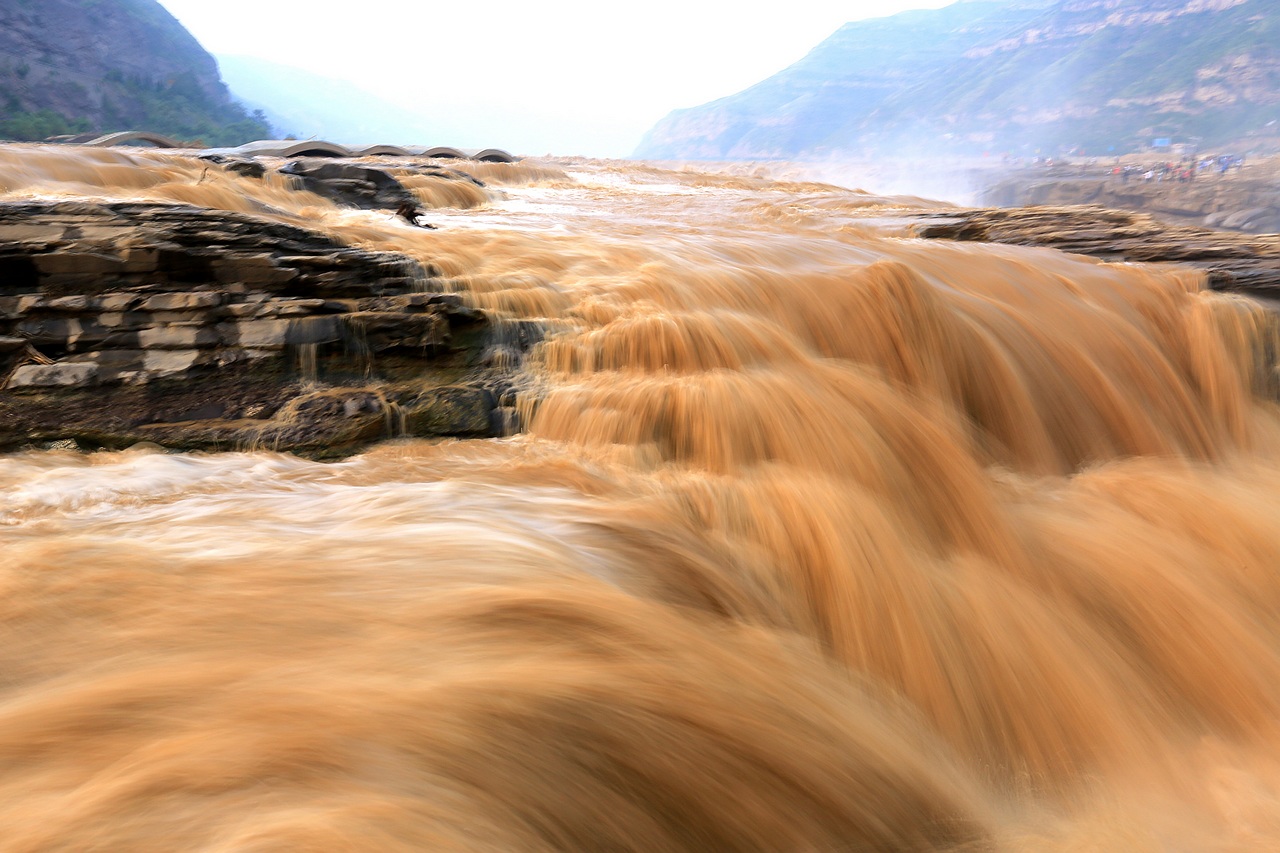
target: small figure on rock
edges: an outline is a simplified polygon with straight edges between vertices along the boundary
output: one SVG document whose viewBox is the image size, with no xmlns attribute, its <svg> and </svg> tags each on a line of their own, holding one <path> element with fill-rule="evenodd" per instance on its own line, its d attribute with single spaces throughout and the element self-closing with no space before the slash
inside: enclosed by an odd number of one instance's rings
<svg viewBox="0 0 1280 853">
<path fill-rule="evenodd" d="M 434 230 L 436 226 L 426 223 L 420 222 L 418 217 L 422 215 L 421 211 L 415 203 L 406 201 L 397 208 L 396 215 L 402 218 L 410 224 L 414 226 Z"/>
</svg>

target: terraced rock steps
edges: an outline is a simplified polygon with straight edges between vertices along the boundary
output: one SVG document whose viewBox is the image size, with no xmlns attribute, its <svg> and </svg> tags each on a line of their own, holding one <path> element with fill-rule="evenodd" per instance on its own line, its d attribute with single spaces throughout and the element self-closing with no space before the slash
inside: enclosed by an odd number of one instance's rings
<svg viewBox="0 0 1280 853">
<path fill-rule="evenodd" d="M 264 446 L 319 456 L 340 455 L 386 435 L 485 436 L 509 431 L 515 422 L 511 367 L 496 367 L 488 351 L 496 335 L 509 345 L 487 316 L 441 288 L 435 270 L 403 255 L 365 251 L 340 244 L 324 234 L 267 219 L 182 205 L 39 201 L 0 205 L 0 449 L 72 439 L 81 447 L 120 447 L 144 440 L 183 449 Z"/>
</svg>

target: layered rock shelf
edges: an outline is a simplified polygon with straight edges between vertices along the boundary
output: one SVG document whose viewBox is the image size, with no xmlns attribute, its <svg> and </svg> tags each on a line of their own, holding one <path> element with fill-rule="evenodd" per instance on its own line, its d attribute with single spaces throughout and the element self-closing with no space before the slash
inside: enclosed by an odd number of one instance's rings
<svg viewBox="0 0 1280 853">
<path fill-rule="evenodd" d="M 1091 205 L 1152 215 L 1177 224 L 1261 234 L 1280 232 L 1280 164 L 1276 158 L 1252 158 L 1241 168 L 1222 173 L 1214 169 L 1201 171 L 1191 180 L 1175 179 L 1185 164 L 1178 164 L 1166 180 L 1143 177 L 1158 174 L 1133 154 L 1124 159 L 1138 161 L 1120 166 L 1111 163 L 1041 166 L 996 173 L 986 170 L 983 180 L 992 181 L 981 194 L 980 204 L 1001 207 Z M 1125 169 L 1123 175 L 1114 173 L 1117 168 Z"/>
<path fill-rule="evenodd" d="M 1089 206 L 1044 207 L 1003 209 L 972 209 L 920 214 L 917 236 L 928 238 L 1043 246 L 1113 261 L 1150 262 L 1175 262 L 1206 270 L 1211 289 L 1238 292 L 1270 300 L 1280 299 L 1280 235 L 1254 235 L 1167 224 L 1149 215 Z"/>
<path fill-rule="evenodd" d="M 38 201 L 0 205 L 0 449 L 74 441 L 79 448 L 124 447 L 144 440 L 180 449 L 266 447 L 320 456 L 344 454 L 387 436 L 493 436 L 512 430 L 516 421 L 509 366 L 512 347 L 537 338 L 531 330 L 504 331 L 444 287 L 435 269 L 402 255 L 361 250 L 340 244 L 324 234 L 266 219 L 182 205 Z M 491 353 L 500 338 L 502 359 Z"/>
</svg>

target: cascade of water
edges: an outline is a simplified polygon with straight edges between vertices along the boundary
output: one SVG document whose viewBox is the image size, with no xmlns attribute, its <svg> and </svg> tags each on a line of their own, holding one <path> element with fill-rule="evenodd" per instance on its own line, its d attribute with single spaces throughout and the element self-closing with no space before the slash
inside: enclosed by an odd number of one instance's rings
<svg viewBox="0 0 1280 853">
<path fill-rule="evenodd" d="M 311 220 L 361 246 L 404 252 L 440 272 L 431 280 L 493 314 L 512 384 L 499 401 L 525 433 L 493 441 L 394 442 L 328 465 L 267 452 L 209 454 L 32 452 L 0 459 L 0 845 L 17 849 L 174 848 L 565 850 L 1273 850 L 1280 842 L 1280 465 L 1276 315 L 1253 301 L 1207 293 L 1197 272 L 1104 264 L 1045 250 L 911 241 L 893 221 L 908 203 L 826 186 L 629 164 L 574 163 L 574 175 L 532 163 L 492 169 L 511 197 L 428 234 L 286 195 L 274 200 L 283 217 Z M 120 199 L 172 191 L 189 166 L 154 155 L 41 153 L 27 191 L 57 193 L 72 184 Z M 380 397 L 387 435 L 404 435 L 404 411 Z M 347 351 L 372 364 L 360 326 L 344 328 Z"/>
<path fill-rule="evenodd" d="M 303 343 L 296 346 L 296 364 L 299 372 L 305 382 L 314 383 L 318 381 L 318 359 L 319 343 Z"/>
</svg>

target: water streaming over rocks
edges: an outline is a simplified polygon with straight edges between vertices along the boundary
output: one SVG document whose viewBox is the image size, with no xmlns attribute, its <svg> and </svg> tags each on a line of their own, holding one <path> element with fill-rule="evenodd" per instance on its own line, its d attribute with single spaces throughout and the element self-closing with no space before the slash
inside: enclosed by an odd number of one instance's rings
<svg viewBox="0 0 1280 853">
<path fill-rule="evenodd" d="M 1280 843 L 1280 421 L 1275 399 L 1275 317 L 1248 299 L 1206 292 L 1203 272 L 1103 263 L 1050 250 L 913 240 L 901 200 L 763 176 L 578 161 L 468 166 L 488 189 L 487 205 L 432 205 L 426 182 L 412 186 L 440 231 L 415 231 L 385 212 L 345 210 L 282 184 L 221 172 L 198 183 L 204 164 L 172 154 L 27 150 L 0 154 L 3 198 L 64 197 L 196 204 L 303 224 L 360 249 L 404 254 L 436 269 L 445 287 L 499 322 L 493 347 L 520 378 L 497 404 L 520 417 L 521 434 L 492 440 L 392 441 L 336 463 L 267 452 L 172 454 L 147 445 L 117 452 L 27 451 L 0 458 L 0 848 L 12 850 L 1144 850 L 1273 851 Z"/>
</svg>

